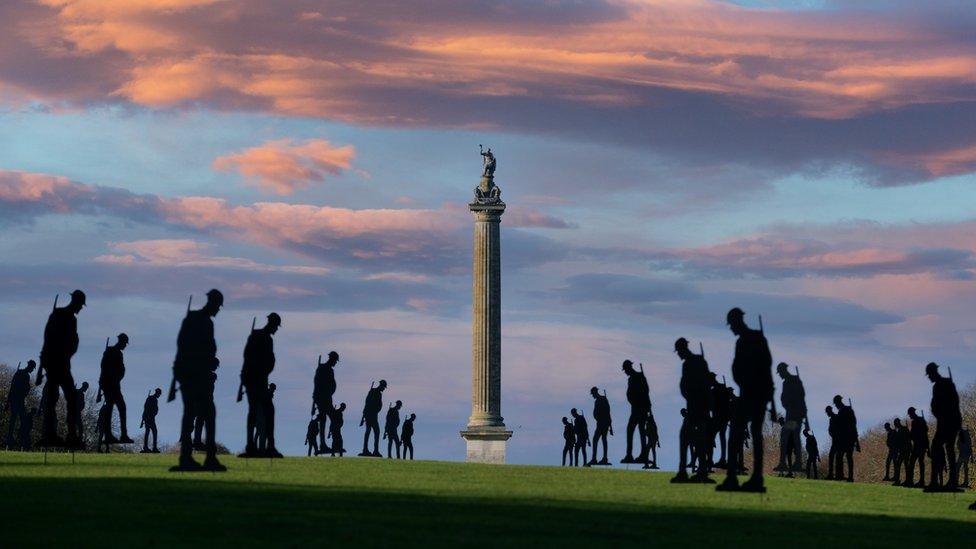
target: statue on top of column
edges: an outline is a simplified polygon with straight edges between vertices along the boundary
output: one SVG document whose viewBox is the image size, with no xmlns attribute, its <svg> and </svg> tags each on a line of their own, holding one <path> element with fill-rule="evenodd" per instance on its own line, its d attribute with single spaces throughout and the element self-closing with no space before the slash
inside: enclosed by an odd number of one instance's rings
<svg viewBox="0 0 976 549">
<path fill-rule="evenodd" d="M 493 178 L 496 166 L 496 159 L 490 148 L 485 152 L 483 146 L 479 144 L 480 153 L 483 158 L 483 172 L 479 186 L 474 189 L 476 202 L 481 204 L 494 203 L 498 203 L 501 201 L 500 196 L 501 193 L 500 188 L 494 185 Z"/>
</svg>

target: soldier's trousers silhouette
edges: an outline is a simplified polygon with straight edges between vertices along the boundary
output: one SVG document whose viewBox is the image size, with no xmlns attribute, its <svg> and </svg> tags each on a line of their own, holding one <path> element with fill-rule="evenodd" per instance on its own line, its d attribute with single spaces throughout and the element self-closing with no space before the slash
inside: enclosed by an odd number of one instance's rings
<svg viewBox="0 0 976 549">
<path fill-rule="evenodd" d="M 854 474 L 853 457 L 854 447 L 846 444 L 840 448 L 835 456 L 836 464 L 836 474 L 835 478 L 838 480 L 842 480 L 846 479 L 852 482 Z M 845 478 L 844 469 L 845 460 L 847 465 L 847 475 Z"/>
<path fill-rule="evenodd" d="M 331 421 L 331 414 L 334 409 L 331 398 L 314 400 L 315 405 L 318 412 L 317 419 L 319 423 L 319 448 L 323 453 L 329 447 L 326 441 L 327 427 L 327 422 Z"/>
<path fill-rule="evenodd" d="M 307 437 L 306 442 L 307 447 L 308 445 L 308 451 L 307 456 L 312 456 L 313 452 L 317 455 L 319 452 L 317 440 L 316 436 L 310 436 L 312 437 Z"/>
<path fill-rule="evenodd" d="M 734 478 L 737 472 L 736 464 L 744 467 L 744 445 L 747 424 L 751 432 L 753 461 L 753 477 L 761 478 L 763 474 L 763 451 L 762 428 L 765 411 L 766 402 L 751 401 L 743 395 L 735 409 L 731 423 L 728 464 L 727 470 L 728 476 Z"/>
<path fill-rule="evenodd" d="M 582 453 L 582 464 L 586 465 L 587 461 L 587 450 L 586 452 L 587 445 L 585 442 L 581 444 L 577 442 L 574 449 L 573 466 L 580 466 L 580 453 Z"/>
<path fill-rule="evenodd" d="M 330 425 L 330 435 L 332 442 L 330 450 L 332 456 L 334 457 L 338 452 L 340 456 L 345 452 L 343 440 L 340 427 L 335 427 L 334 423 Z M 324 449 L 320 450 L 324 452 Z"/>
<path fill-rule="evenodd" d="M 80 423 L 80 411 L 78 400 L 78 396 L 72 374 L 68 368 L 60 366 L 54 368 L 45 365 L 47 376 L 47 381 L 44 386 L 42 398 L 44 403 L 43 418 L 43 438 L 47 440 L 55 440 L 58 436 L 56 408 L 59 397 L 59 390 L 64 393 L 66 404 L 66 416 L 69 441 L 81 439 L 78 430 Z"/>
<path fill-rule="evenodd" d="M 569 465 L 572 466 L 573 464 L 573 453 L 575 445 L 574 441 L 570 440 L 566 440 L 564 446 L 562 453 L 562 465 L 565 466 L 567 465 L 567 456 L 569 459 Z"/>
<path fill-rule="evenodd" d="M 915 484 L 914 475 L 916 463 L 917 462 L 919 474 L 918 478 L 920 483 L 924 484 L 925 476 L 925 458 L 926 452 L 924 448 L 920 447 L 917 449 L 913 449 L 908 459 L 906 469 L 906 475 L 905 484 L 908 485 Z"/>
<path fill-rule="evenodd" d="M 633 440 L 635 428 L 638 431 L 641 451 L 637 461 L 646 461 L 647 457 L 646 429 L 645 421 L 646 423 L 649 410 L 640 408 L 640 409 L 632 407 L 631 414 L 628 420 L 627 429 L 626 457 L 633 458 Z"/>
<path fill-rule="evenodd" d="M 713 419 L 711 423 L 710 445 L 711 451 L 710 459 L 711 463 L 715 463 L 720 466 L 726 466 L 727 450 L 727 445 L 726 432 L 729 422 L 723 419 Z M 714 459 L 714 439 L 718 435 L 720 446 L 720 458 L 717 463 Z"/>
<path fill-rule="evenodd" d="M 832 440 L 831 445 L 828 454 L 827 479 L 830 480 L 835 478 L 836 464 L 839 458 L 838 455 L 838 445 Z"/>
<path fill-rule="evenodd" d="M 149 452 L 150 448 L 148 442 L 151 434 L 153 440 L 152 449 L 154 451 L 158 449 L 158 430 L 154 417 L 153 419 L 145 421 L 144 442 L 144 450 Z"/>
<path fill-rule="evenodd" d="M 960 425 L 939 420 L 932 441 L 932 464 L 931 483 L 937 486 L 943 485 L 942 479 L 943 471 L 946 467 L 949 472 L 948 485 L 952 487 L 958 486 L 956 455 L 956 443 L 960 429 Z"/>
<path fill-rule="evenodd" d="M 203 438 L 203 434 L 205 419 L 202 415 L 198 415 L 193 419 L 194 423 L 193 432 L 193 447 L 200 449 L 204 447 Z"/>
<path fill-rule="evenodd" d="M 891 480 L 891 467 L 894 462 L 894 455 L 893 451 L 889 449 L 887 452 L 885 462 L 885 472 L 883 480 Z"/>
<path fill-rule="evenodd" d="M 806 475 L 808 479 L 812 478 L 815 479 L 819 479 L 819 474 L 816 460 L 814 456 L 808 454 L 806 464 Z"/>
<path fill-rule="evenodd" d="M 392 450 L 395 445 L 396 451 L 396 455 L 399 460 L 400 456 L 400 449 L 401 443 L 398 435 L 395 432 L 391 433 L 387 433 L 387 458 L 392 458 Z"/>
<path fill-rule="evenodd" d="M 105 404 L 111 407 L 115 407 L 118 411 L 120 424 L 120 433 L 123 437 L 127 436 L 127 419 L 126 404 L 119 385 L 110 385 L 107 387 L 103 387 L 103 394 Z"/>
<path fill-rule="evenodd" d="M 594 432 L 592 446 L 592 462 L 597 463 L 597 446 L 600 441 L 602 441 L 603 453 L 603 462 L 607 462 L 607 453 L 608 443 L 607 438 L 609 430 L 609 425 L 603 425 L 598 423 Z"/>
<path fill-rule="evenodd" d="M 246 420 L 246 451 L 252 452 L 259 448 L 259 442 L 256 437 L 258 432 L 266 429 L 265 421 L 266 413 L 265 407 L 268 400 L 267 394 L 268 392 L 267 384 L 255 383 L 249 383 L 244 386 L 248 404 L 248 410 Z"/>
<path fill-rule="evenodd" d="M 215 418 L 216 414 L 212 391 L 204 382 L 187 384 L 180 382 L 180 388 L 184 408 L 181 422 L 180 453 L 181 460 L 187 460 L 192 458 L 193 442 L 192 438 L 195 428 L 195 423 L 200 426 L 201 430 L 206 429 L 205 449 L 209 457 L 216 454 L 215 430 Z"/>
<path fill-rule="evenodd" d="M 956 475 L 957 481 L 960 474 L 964 472 L 964 479 L 961 486 L 969 487 L 969 464 L 970 456 L 958 456 L 957 471 Z"/>
<path fill-rule="evenodd" d="M 414 451 L 412 441 L 412 437 L 406 437 L 402 439 L 403 449 L 403 459 L 407 459 L 408 450 L 409 452 L 409 459 L 412 460 L 414 459 Z"/>
<path fill-rule="evenodd" d="M 21 403 L 11 402 L 10 409 L 10 414 L 8 420 L 8 428 L 6 438 L 6 445 L 8 449 L 12 449 L 17 443 L 17 438 L 15 438 L 15 421 L 17 425 L 24 425 L 27 419 L 27 411 L 25 406 Z"/>
<path fill-rule="evenodd" d="M 378 447 L 380 434 L 378 420 L 377 416 L 367 416 L 366 418 L 365 425 L 366 429 L 364 434 L 363 453 L 369 453 L 368 446 L 368 442 L 371 433 L 373 436 L 373 450 L 372 454 L 379 455 Z"/>
</svg>

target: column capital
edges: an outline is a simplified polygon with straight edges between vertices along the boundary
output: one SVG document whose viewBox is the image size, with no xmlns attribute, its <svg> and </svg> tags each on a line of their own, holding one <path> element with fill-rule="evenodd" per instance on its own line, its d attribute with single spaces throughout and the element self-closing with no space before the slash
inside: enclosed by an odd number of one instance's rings
<svg viewBox="0 0 976 549">
<path fill-rule="evenodd" d="M 506 208 L 506 204 L 500 200 L 493 202 L 475 202 L 469 203 L 469 210 L 476 215 L 476 219 L 489 219 L 493 217 L 501 217 Z"/>
</svg>

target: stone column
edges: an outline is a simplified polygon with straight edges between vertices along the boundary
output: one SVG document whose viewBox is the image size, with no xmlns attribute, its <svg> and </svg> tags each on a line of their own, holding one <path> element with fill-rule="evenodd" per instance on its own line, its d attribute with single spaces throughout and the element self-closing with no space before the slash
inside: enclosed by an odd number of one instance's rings
<svg viewBox="0 0 976 549">
<path fill-rule="evenodd" d="M 491 176 L 483 176 L 479 189 L 485 192 L 476 193 L 476 200 L 468 206 L 474 217 L 472 301 L 472 409 L 466 430 L 460 433 L 467 442 L 467 462 L 505 463 L 506 442 L 513 433 L 506 429 L 501 414 L 501 384 L 500 285 L 501 281 L 499 225 L 506 206 L 499 198 L 500 193 L 494 185 Z"/>
</svg>

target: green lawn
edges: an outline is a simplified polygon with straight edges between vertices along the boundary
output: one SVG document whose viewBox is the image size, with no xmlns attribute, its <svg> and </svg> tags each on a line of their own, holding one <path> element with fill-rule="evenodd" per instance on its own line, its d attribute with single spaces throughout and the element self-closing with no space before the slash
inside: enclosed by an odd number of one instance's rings
<svg viewBox="0 0 976 549">
<path fill-rule="evenodd" d="M 0 547 L 21 547 L 28 545 L 98 546 L 103 545 L 179 546 L 336 545 L 361 547 L 383 545 L 490 545 L 585 546 L 641 543 L 648 546 L 689 544 L 823 546 L 830 544 L 887 546 L 917 544 L 962 546 L 976 544 L 976 512 L 966 510 L 976 494 L 932 494 L 887 486 L 769 478 L 767 495 L 715 493 L 712 487 L 668 484 L 668 473 L 519 466 L 490 466 L 435 462 L 400 462 L 358 459 L 290 458 L 274 461 L 225 458 L 229 473 L 181 474 L 167 472 L 175 457 L 155 455 L 77 455 L 75 465 L 68 454 L 49 454 L 46 466 L 41 454 L 0 453 Z"/>
</svg>

